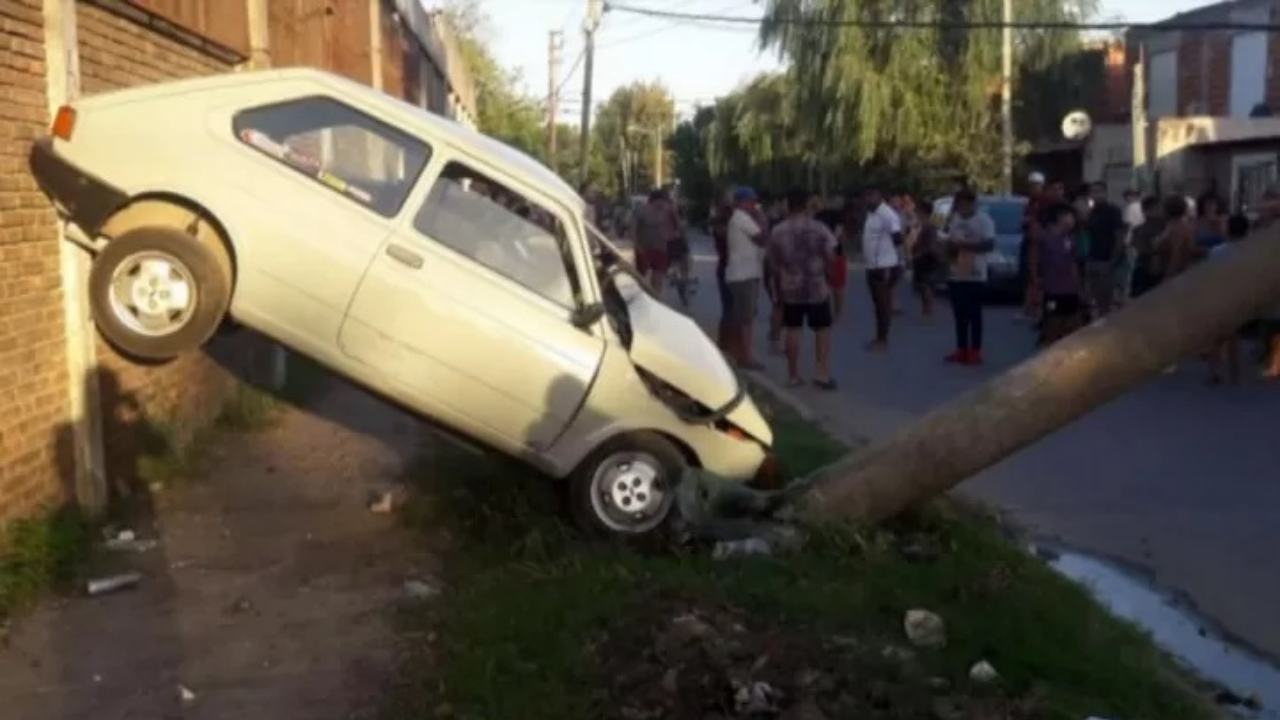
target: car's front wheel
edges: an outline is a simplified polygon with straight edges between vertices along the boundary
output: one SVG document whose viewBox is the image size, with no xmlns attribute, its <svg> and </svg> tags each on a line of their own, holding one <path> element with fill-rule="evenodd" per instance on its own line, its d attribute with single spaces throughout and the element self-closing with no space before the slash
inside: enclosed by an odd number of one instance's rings
<svg viewBox="0 0 1280 720">
<path fill-rule="evenodd" d="M 660 535 L 669 528 L 676 505 L 676 488 L 686 467 L 684 456 L 670 441 L 654 433 L 635 433 L 611 440 L 595 450 L 568 479 L 569 504 L 575 521 L 583 531 L 597 538 L 626 541 L 645 539 Z"/>
<path fill-rule="evenodd" d="M 132 359 L 147 362 L 165 361 L 201 347 L 219 327 L 230 303 L 231 283 L 224 248 L 210 247 L 178 229 L 165 227 L 143 227 L 126 232 L 108 243 L 94 261 L 89 280 L 90 303 L 95 323 L 105 340 L 118 351 Z"/>
</svg>

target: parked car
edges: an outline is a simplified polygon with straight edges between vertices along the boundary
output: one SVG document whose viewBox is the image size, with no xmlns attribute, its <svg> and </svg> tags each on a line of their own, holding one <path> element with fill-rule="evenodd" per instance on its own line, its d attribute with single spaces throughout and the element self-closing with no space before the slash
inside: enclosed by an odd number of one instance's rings
<svg viewBox="0 0 1280 720">
<path fill-rule="evenodd" d="M 995 249 L 987 255 L 988 278 L 987 283 L 990 296 L 1002 299 L 1020 298 L 1024 290 L 1019 275 L 1020 250 L 1023 237 L 1022 223 L 1027 200 L 1025 196 L 982 195 L 978 197 L 979 209 L 989 215 L 995 224 L 997 236 Z M 945 222 L 952 212 L 953 197 L 947 196 L 934 201 L 934 220 L 944 238 L 946 231 Z M 945 289 L 945 278 L 941 278 L 940 289 Z"/>
<path fill-rule="evenodd" d="M 124 355 L 155 363 L 197 350 L 227 321 L 250 327 L 437 424 L 567 481 L 574 518 L 587 530 L 612 538 L 660 533 L 673 513 L 674 488 L 688 464 L 743 482 L 770 470 L 771 430 L 739 378 L 698 325 L 648 294 L 608 240 L 586 220 L 584 199 L 545 166 L 511 147 L 363 85 L 312 69 L 287 69 L 173 82 L 88 97 L 58 111 L 49 136 L 33 143 L 30 160 L 34 175 L 65 221 L 68 237 L 95 254 L 87 288 L 94 318 L 103 337 Z"/>
</svg>

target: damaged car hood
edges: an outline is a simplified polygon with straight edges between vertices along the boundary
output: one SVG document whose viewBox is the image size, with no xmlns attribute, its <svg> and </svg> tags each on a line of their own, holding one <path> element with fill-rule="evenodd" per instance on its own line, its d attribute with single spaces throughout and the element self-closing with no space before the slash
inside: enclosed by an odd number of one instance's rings
<svg viewBox="0 0 1280 720">
<path fill-rule="evenodd" d="M 695 321 L 651 296 L 630 278 L 619 278 L 619 288 L 628 304 L 633 339 L 629 354 L 635 364 L 714 411 L 736 400 L 742 391 L 738 377 L 716 346 Z"/>
</svg>

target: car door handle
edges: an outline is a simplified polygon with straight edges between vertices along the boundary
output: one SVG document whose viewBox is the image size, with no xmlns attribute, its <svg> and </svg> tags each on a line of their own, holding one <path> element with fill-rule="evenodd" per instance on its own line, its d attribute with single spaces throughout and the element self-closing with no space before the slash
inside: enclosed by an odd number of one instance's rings
<svg viewBox="0 0 1280 720">
<path fill-rule="evenodd" d="M 389 244 L 386 250 L 386 254 L 393 259 L 401 263 L 414 269 L 419 269 L 425 264 L 422 256 L 402 246 L 394 244 Z"/>
</svg>

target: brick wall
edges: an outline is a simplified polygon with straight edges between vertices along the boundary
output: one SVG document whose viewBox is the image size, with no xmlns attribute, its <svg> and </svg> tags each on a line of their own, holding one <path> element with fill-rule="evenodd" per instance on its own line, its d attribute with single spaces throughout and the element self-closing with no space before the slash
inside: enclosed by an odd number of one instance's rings
<svg viewBox="0 0 1280 720">
<path fill-rule="evenodd" d="M 1273 113 L 1280 113 L 1280 33 L 1273 32 L 1268 35 L 1268 66 L 1266 78 L 1266 88 L 1265 101 Z M 1272 24 L 1280 23 L 1280 7 L 1271 11 L 1270 20 Z"/>
<path fill-rule="evenodd" d="M 1207 114 L 1215 116 L 1225 116 L 1230 114 L 1231 60 L 1232 41 L 1230 34 L 1223 32 L 1212 32 L 1205 35 L 1202 41 L 1208 56 L 1205 65 L 1208 76 L 1203 84 L 1206 90 L 1204 107 Z"/>
<path fill-rule="evenodd" d="M 1203 87 L 1202 75 L 1204 44 L 1200 35 L 1192 32 L 1184 33 L 1177 50 L 1177 109 L 1180 114 L 1185 113 L 1193 105 L 1204 107 L 1206 100 L 1202 92 Z"/>
<path fill-rule="evenodd" d="M 52 211 L 27 172 L 26 155 L 31 140 L 46 131 L 48 123 L 41 0 L 7 0 L 0 12 L 0 114 L 0 523 L 69 496 L 72 473 L 71 434 L 67 421 L 69 382 L 85 382 L 67 377 L 58 240 Z M 97 347 L 108 474 L 114 482 L 129 479 L 135 469 L 136 453 L 155 435 L 141 417 L 163 418 L 179 427 L 197 427 L 218 411 L 238 378 L 264 363 L 264 342 L 247 334 L 218 341 L 208 354 L 194 354 L 162 367 L 139 367 L 120 358 L 101 342 Z M 172 78 L 226 71 L 228 67 L 98 8 L 82 4 L 77 7 L 82 92 L 88 94 Z"/>
<path fill-rule="evenodd" d="M 103 438 L 108 470 L 114 481 L 130 479 L 138 452 L 159 449 L 156 428 L 148 426 L 145 418 L 161 418 L 169 429 L 190 431 L 211 421 L 235 387 L 237 375 L 248 375 L 266 354 L 265 341 L 248 333 L 223 339 L 207 353 L 191 353 L 160 367 L 138 366 L 119 357 L 106 343 L 98 342 L 99 383 L 104 415 Z M 224 72 L 232 69 L 221 62 L 175 42 L 153 34 L 131 22 L 94 6 L 79 4 L 77 14 L 82 93 L 89 94 L 172 79 Z"/>
<path fill-rule="evenodd" d="M 48 123 L 41 0 L 6 0 L 0 12 L 0 145 L 0 524 L 61 496 L 61 482 L 70 461 L 69 446 L 61 441 L 67 408 L 67 374 L 63 340 L 64 328 L 53 213 L 26 171 L 26 157 L 31 139 L 44 132 Z"/>
</svg>

